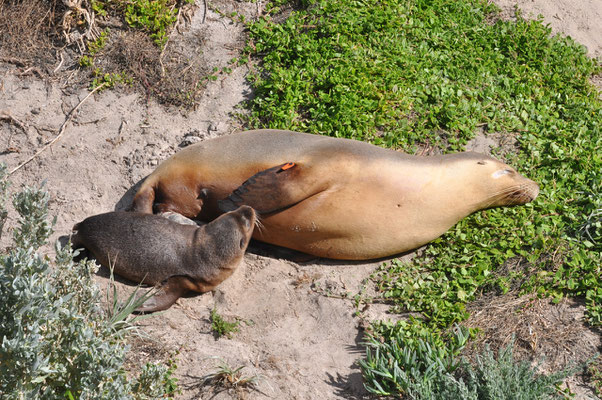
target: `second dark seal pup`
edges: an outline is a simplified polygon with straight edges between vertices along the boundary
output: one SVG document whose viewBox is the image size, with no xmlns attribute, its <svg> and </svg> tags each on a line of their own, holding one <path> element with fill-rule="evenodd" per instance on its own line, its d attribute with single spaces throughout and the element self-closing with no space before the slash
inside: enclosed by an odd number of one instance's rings
<svg viewBox="0 0 602 400">
<path fill-rule="evenodd" d="M 111 212 L 90 217 L 75 225 L 72 240 L 73 248 L 87 248 L 101 265 L 113 268 L 115 273 L 132 281 L 161 286 L 157 294 L 136 311 L 149 312 L 167 309 L 180 297 L 189 291 L 202 292 L 210 291 L 232 274 L 241 261 L 254 229 L 256 215 L 252 207 L 242 206 L 236 210 L 225 214 L 206 225 L 201 226 L 181 224 L 160 216 L 133 212 Z"/>
</svg>

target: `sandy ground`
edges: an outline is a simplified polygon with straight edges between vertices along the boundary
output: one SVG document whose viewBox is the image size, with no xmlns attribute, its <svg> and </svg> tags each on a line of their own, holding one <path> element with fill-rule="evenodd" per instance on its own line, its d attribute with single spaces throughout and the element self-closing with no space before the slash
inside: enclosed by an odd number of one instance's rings
<svg viewBox="0 0 602 400">
<path fill-rule="evenodd" d="M 387 318 L 386 307 L 372 305 L 359 316 L 351 298 L 361 290 L 364 281 L 381 262 L 347 263 L 318 260 L 303 264 L 285 260 L 264 251 L 259 254 L 247 253 L 242 266 L 214 292 L 182 299 L 167 312 L 143 322 L 143 329 L 151 338 L 134 342 L 133 362 L 161 359 L 177 350 L 178 377 L 183 388 L 182 398 L 238 398 L 321 399 L 362 398 L 367 397 L 356 361 L 363 355 L 361 344 L 364 320 Z M 86 100 L 58 142 L 11 176 L 13 189 L 45 181 L 51 196 L 50 210 L 57 218 L 53 240 L 69 233 L 73 224 L 90 215 L 126 207 L 130 202 L 134 186 L 162 161 L 183 146 L 240 129 L 235 117 L 240 103 L 252 94 L 244 76 L 249 72 L 248 66 L 241 66 L 209 83 L 196 110 L 187 113 L 160 106 L 136 93 L 119 90 L 105 91 Z M 88 90 L 72 88 L 60 70 L 53 81 L 44 82 L 32 75 L 19 76 L 23 69 L 11 64 L 0 64 L 0 109 L 22 123 L 23 127 L 5 120 L 0 121 L 0 159 L 11 169 L 27 159 L 54 137 L 69 111 L 87 95 Z M 540 13 L 556 32 L 565 32 L 588 47 L 590 56 L 602 55 L 602 6 L 601 0 L 554 0 L 516 1 L 498 0 L 506 16 L 511 17 L 516 2 L 526 16 Z M 209 66 L 221 67 L 238 54 L 244 42 L 243 27 L 209 10 L 204 24 L 202 8 L 194 16 L 189 29 L 179 39 L 203 45 Z M 200 385 L 201 377 L 215 370 L 218 363 L 216 356 L 233 367 L 244 366 L 243 375 L 261 375 L 257 391 L 217 391 Z M 576 351 L 591 354 L 600 349 L 600 336 L 583 326 L 583 306 L 571 302 L 571 318 L 554 320 L 557 330 L 576 325 L 589 340 L 582 342 L 575 341 L 566 345 L 565 359 L 573 359 Z M 211 331 L 208 314 L 213 307 L 226 318 L 239 318 L 245 321 L 232 339 L 215 339 Z M 256 4 L 223 0 L 220 5 L 224 11 L 235 10 L 256 16 Z M 12 211 L 0 246 L 5 247 L 16 217 Z M 488 151 L 487 141 L 475 144 L 479 150 Z M 133 289 L 127 285 L 119 285 L 124 293 Z M 586 391 L 580 391 L 579 398 L 590 398 Z M 106 285 L 106 278 L 98 277 L 99 284 Z M 545 305 L 552 310 L 562 306 Z"/>
</svg>

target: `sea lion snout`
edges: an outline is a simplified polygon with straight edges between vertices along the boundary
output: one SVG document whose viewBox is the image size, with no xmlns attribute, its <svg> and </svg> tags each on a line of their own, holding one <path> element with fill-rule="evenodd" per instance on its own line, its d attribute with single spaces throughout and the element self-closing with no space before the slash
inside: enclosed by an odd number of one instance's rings
<svg viewBox="0 0 602 400">
<path fill-rule="evenodd" d="M 537 197 L 539 193 L 540 189 L 539 184 L 531 180 L 528 180 L 528 183 L 524 185 L 523 191 L 526 201 L 521 204 L 525 204 L 534 201 Z"/>
<path fill-rule="evenodd" d="M 240 240 L 240 248 L 244 251 L 247 247 L 250 241 L 255 225 L 257 221 L 257 215 L 254 209 L 249 206 L 244 205 L 232 212 L 239 215 L 241 224 L 245 234 Z"/>
<path fill-rule="evenodd" d="M 244 205 L 234 210 L 220 216 L 207 225 L 203 226 L 203 229 L 197 233 L 195 241 L 199 252 L 199 259 L 202 259 L 206 263 L 217 265 L 224 264 L 228 264 L 223 268 L 230 269 L 235 263 L 237 266 L 250 241 L 255 226 L 256 218 L 256 213 L 252 207 Z"/>
<path fill-rule="evenodd" d="M 509 206 L 518 205 L 523 205 L 531 202 L 536 199 L 539 193 L 539 185 L 535 182 L 520 175 L 521 182 L 513 187 L 507 193 L 503 202 L 504 204 Z"/>
<path fill-rule="evenodd" d="M 249 206 L 243 205 L 233 212 L 240 214 L 242 223 L 245 229 L 250 230 L 254 228 L 256 218 L 256 214 L 253 208 Z"/>
</svg>

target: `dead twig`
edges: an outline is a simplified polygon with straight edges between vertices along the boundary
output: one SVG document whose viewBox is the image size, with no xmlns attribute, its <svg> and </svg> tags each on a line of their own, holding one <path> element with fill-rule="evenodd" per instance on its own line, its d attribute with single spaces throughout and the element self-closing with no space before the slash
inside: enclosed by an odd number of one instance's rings
<svg viewBox="0 0 602 400">
<path fill-rule="evenodd" d="M 17 119 L 10 114 L 10 112 L 6 111 L 0 111 L 0 120 L 6 120 L 21 128 L 24 132 L 27 132 L 27 129 L 25 125 Z"/>
<path fill-rule="evenodd" d="M 74 125 L 80 126 L 83 125 L 95 124 L 103 121 L 106 120 L 106 117 L 102 117 L 93 120 L 81 122 L 79 121 L 74 121 Z"/>
<path fill-rule="evenodd" d="M 0 57 L 0 61 L 17 65 L 17 66 L 24 67 L 27 65 L 27 62 L 28 61 L 13 57 Z"/>
<path fill-rule="evenodd" d="M 22 76 L 32 73 L 36 75 L 41 79 L 43 79 L 43 76 L 40 70 L 36 67 L 30 67 L 15 75 L 20 76 Z"/>
<path fill-rule="evenodd" d="M 63 0 L 63 4 L 67 7 L 62 19 L 62 33 L 65 38 L 67 44 L 76 43 L 79 49 L 80 53 L 84 53 L 86 46 L 84 39 L 91 41 L 96 40 L 100 35 L 99 29 L 96 27 L 95 14 L 90 3 L 86 0 Z M 80 24 L 80 18 L 83 17 L 87 25 L 87 29 L 82 33 L 78 30 L 72 31 L 73 28 Z"/>
<path fill-rule="evenodd" d="M 60 60 L 59 64 L 57 66 L 53 71 L 53 73 L 55 73 L 60 69 L 64 62 L 63 50 L 61 49 L 59 52 Z"/>
<path fill-rule="evenodd" d="M 9 176 L 30 162 L 57 141 L 58 141 L 63 134 L 65 130 L 66 126 L 71 120 L 80 106 L 93 94 L 108 84 L 104 83 L 100 85 L 93 90 L 71 110 L 67 117 L 59 129 L 59 133 L 57 135 L 53 140 L 49 142 L 28 159 L 13 169 L 8 173 Z"/>
</svg>

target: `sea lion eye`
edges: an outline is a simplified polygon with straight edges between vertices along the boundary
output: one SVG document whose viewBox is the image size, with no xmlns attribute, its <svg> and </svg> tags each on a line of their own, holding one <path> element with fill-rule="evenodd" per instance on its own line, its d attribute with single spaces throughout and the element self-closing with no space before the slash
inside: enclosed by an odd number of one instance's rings
<svg viewBox="0 0 602 400">
<path fill-rule="evenodd" d="M 487 163 L 484 161 L 478 161 L 477 164 L 481 165 L 485 165 Z"/>
<path fill-rule="evenodd" d="M 245 244 L 245 240 L 243 237 L 240 241 L 240 247 L 241 249 L 244 248 Z"/>
<path fill-rule="evenodd" d="M 504 170 L 499 170 L 495 171 L 492 175 L 492 178 L 496 179 L 504 175 L 506 175 L 512 173 L 512 170 L 506 169 L 502 169 Z"/>
</svg>

